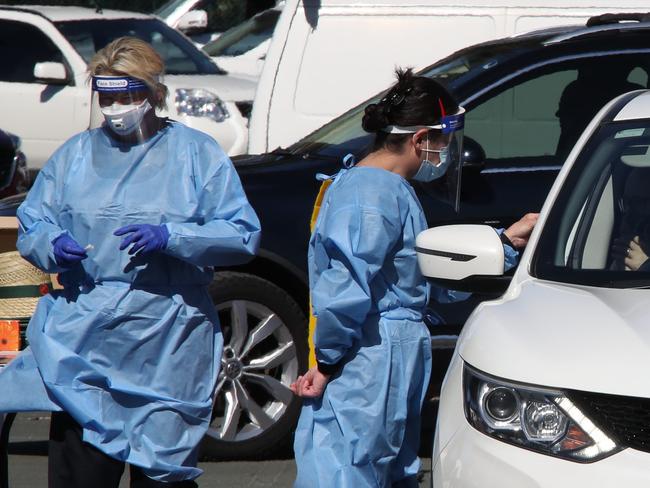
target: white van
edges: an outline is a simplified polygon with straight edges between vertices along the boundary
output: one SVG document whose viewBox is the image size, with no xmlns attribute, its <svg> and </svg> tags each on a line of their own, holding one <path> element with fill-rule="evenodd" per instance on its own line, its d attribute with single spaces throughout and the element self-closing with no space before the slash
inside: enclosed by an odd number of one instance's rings
<svg viewBox="0 0 650 488">
<path fill-rule="evenodd" d="M 432 486 L 497 488 L 642 487 L 650 483 L 650 385 L 646 376 L 650 366 L 650 332 L 648 316 L 650 288 L 650 90 L 628 92 L 607 104 L 588 126 L 576 144 L 550 192 L 535 229 L 503 298 L 479 305 L 464 326 L 442 388 L 432 458 Z M 424 275 L 440 280 L 453 289 L 494 290 L 505 283 L 503 245 L 493 228 L 483 225 L 452 225 L 428 229 L 417 237 L 418 258 Z"/>
<path fill-rule="evenodd" d="M 641 0 L 625 0 L 614 4 L 609 0 L 455 0 L 371 0 L 360 2 L 353 0 L 288 0 L 276 28 L 257 90 L 250 126 L 248 152 L 253 154 L 266 152 L 279 146 L 286 147 L 367 98 L 371 94 L 386 88 L 394 79 L 394 66 L 422 68 L 464 47 L 484 41 L 551 26 L 582 24 L 591 16 L 613 11 L 625 13 L 648 10 L 648 2 Z"/>
</svg>

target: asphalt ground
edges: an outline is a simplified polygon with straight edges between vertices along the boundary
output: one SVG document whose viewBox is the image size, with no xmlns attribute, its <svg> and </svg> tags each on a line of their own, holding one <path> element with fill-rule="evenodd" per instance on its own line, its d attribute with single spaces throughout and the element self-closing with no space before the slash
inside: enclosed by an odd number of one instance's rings
<svg viewBox="0 0 650 488">
<path fill-rule="evenodd" d="M 9 488 L 47 488 L 47 441 L 49 429 L 49 413 L 30 413 L 17 416 L 10 434 L 9 455 Z M 203 462 L 198 465 L 205 472 L 197 481 L 201 488 L 214 487 L 243 488 L 276 488 L 291 487 L 295 476 L 295 462 L 285 454 L 282 458 L 260 461 Z M 430 458 L 423 458 L 423 476 L 420 486 L 429 488 L 430 484 Z M 120 488 L 129 488 L 128 468 L 121 482 Z"/>
</svg>

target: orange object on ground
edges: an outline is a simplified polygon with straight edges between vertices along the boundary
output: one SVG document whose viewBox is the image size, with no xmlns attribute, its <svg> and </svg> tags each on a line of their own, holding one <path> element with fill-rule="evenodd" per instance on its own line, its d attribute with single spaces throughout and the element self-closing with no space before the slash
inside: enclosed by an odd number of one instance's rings
<svg viewBox="0 0 650 488">
<path fill-rule="evenodd" d="M 20 328 L 19 321 L 15 320 L 0 320 L 0 351 L 19 351 L 20 347 Z"/>
</svg>

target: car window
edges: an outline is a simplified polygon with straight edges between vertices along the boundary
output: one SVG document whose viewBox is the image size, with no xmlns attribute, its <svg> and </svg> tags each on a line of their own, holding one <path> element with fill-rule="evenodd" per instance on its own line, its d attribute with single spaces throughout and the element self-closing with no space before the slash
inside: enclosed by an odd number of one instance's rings
<svg viewBox="0 0 650 488">
<path fill-rule="evenodd" d="M 163 59 L 167 74 L 218 74 L 223 72 L 213 63 L 186 38 L 176 31 L 157 19 L 122 19 L 69 21 L 55 23 L 59 29 L 87 63 L 91 60 L 96 51 L 100 49 L 116 38 L 123 36 L 135 36 L 151 44 Z"/>
<path fill-rule="evenodd" d="M 470 110 L 466 118 L 465 134 L 480 144 L 486 152 L 486 168 L 554 166 L 561 165 L 587 124 L 604 104 L 616 96 L 627 91 L 646 87 L 648 78 L 644 56 L 621 56 L 596 57 L 563 63 L 544 68 L 532 74 L 528 73 L 512 81 L 508 85 Z"/>
<path fill-rule="evenodd" d="M 650 194 L 647 190 L 650 186 L 650 120 L 606 124 L 595 133 L 577 160 L 554 205 L 538 245 L 536 271 L 538 277 L 567 282 L 586 283 L 598 286 L 625 286 L 650 285 Z"/>
<path fill-rule="evenodd" d="M 546 157 L 555 155 L 560 131 L 560 125 L 556 113 L 563 89 L 577 77 L 577 70 L 562 70 L 557 72 L 546 74 L 523 82 L 502 92 L 469 111 L 466 117 L 465 133 L 480 144 L 486 153 L 488 167 L 506 164 L 525 164 L 540 155 L 538 163 L 551 162 Z"/>
<path fill-rule="evenodd" d="M 0 81 L 29 83 L 36 82 L 33 72 L 35 64 L 41 62 L 63 62 L 63 55 L 48 36 L 35 26 L 22 22 L 6 20 L 0 20 L 0 66 Z"/>
<path fill-rule="evenodd" d="M 216 40 L 203 48 L 206 53 L 211 56 L 239 56 L 251 50 L 272 37 L 274 29 L 280 14 L 280 10 L 270 10 L 250 19 L 224 33 Z"/>
<path fill-rule="evenodd" d="M 246 2 L 239 1 L 235 2 L 228 2 L 209 0 L 199 0 L 192 8 L 192 10 L 204 10 L 207 14 L 208 25 L 207 26 L 207 32 L 222 32 L 243 22 L 246 18 Z"/>
<path fill-rule="evenodd" d="M 160 7 L 155 11 L 155 15 L 165 19 L 169 16 L 178 8 L 188 0 L 171 0 Z"/>
</svg>

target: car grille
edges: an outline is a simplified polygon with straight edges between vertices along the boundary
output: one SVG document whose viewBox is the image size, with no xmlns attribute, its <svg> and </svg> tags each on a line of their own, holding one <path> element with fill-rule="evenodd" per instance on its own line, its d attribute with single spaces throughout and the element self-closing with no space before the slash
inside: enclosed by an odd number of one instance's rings
<svg viewBox="0 0 650 488">
<path fill-rule="evenodd" d="M 251 115 L 252 111 L 252 101 L 241 101 L 239 102 L 235 102 L 236 105 L 241 114 L 244 118 L 249 119 Z"/>
<path fill-rule="evenodd" d="M 650 453 L 650 399 L 583 392 L 571 392 L 568 396 L 595 424 L 622 447 L 627 447 Z"/>
</svg>

